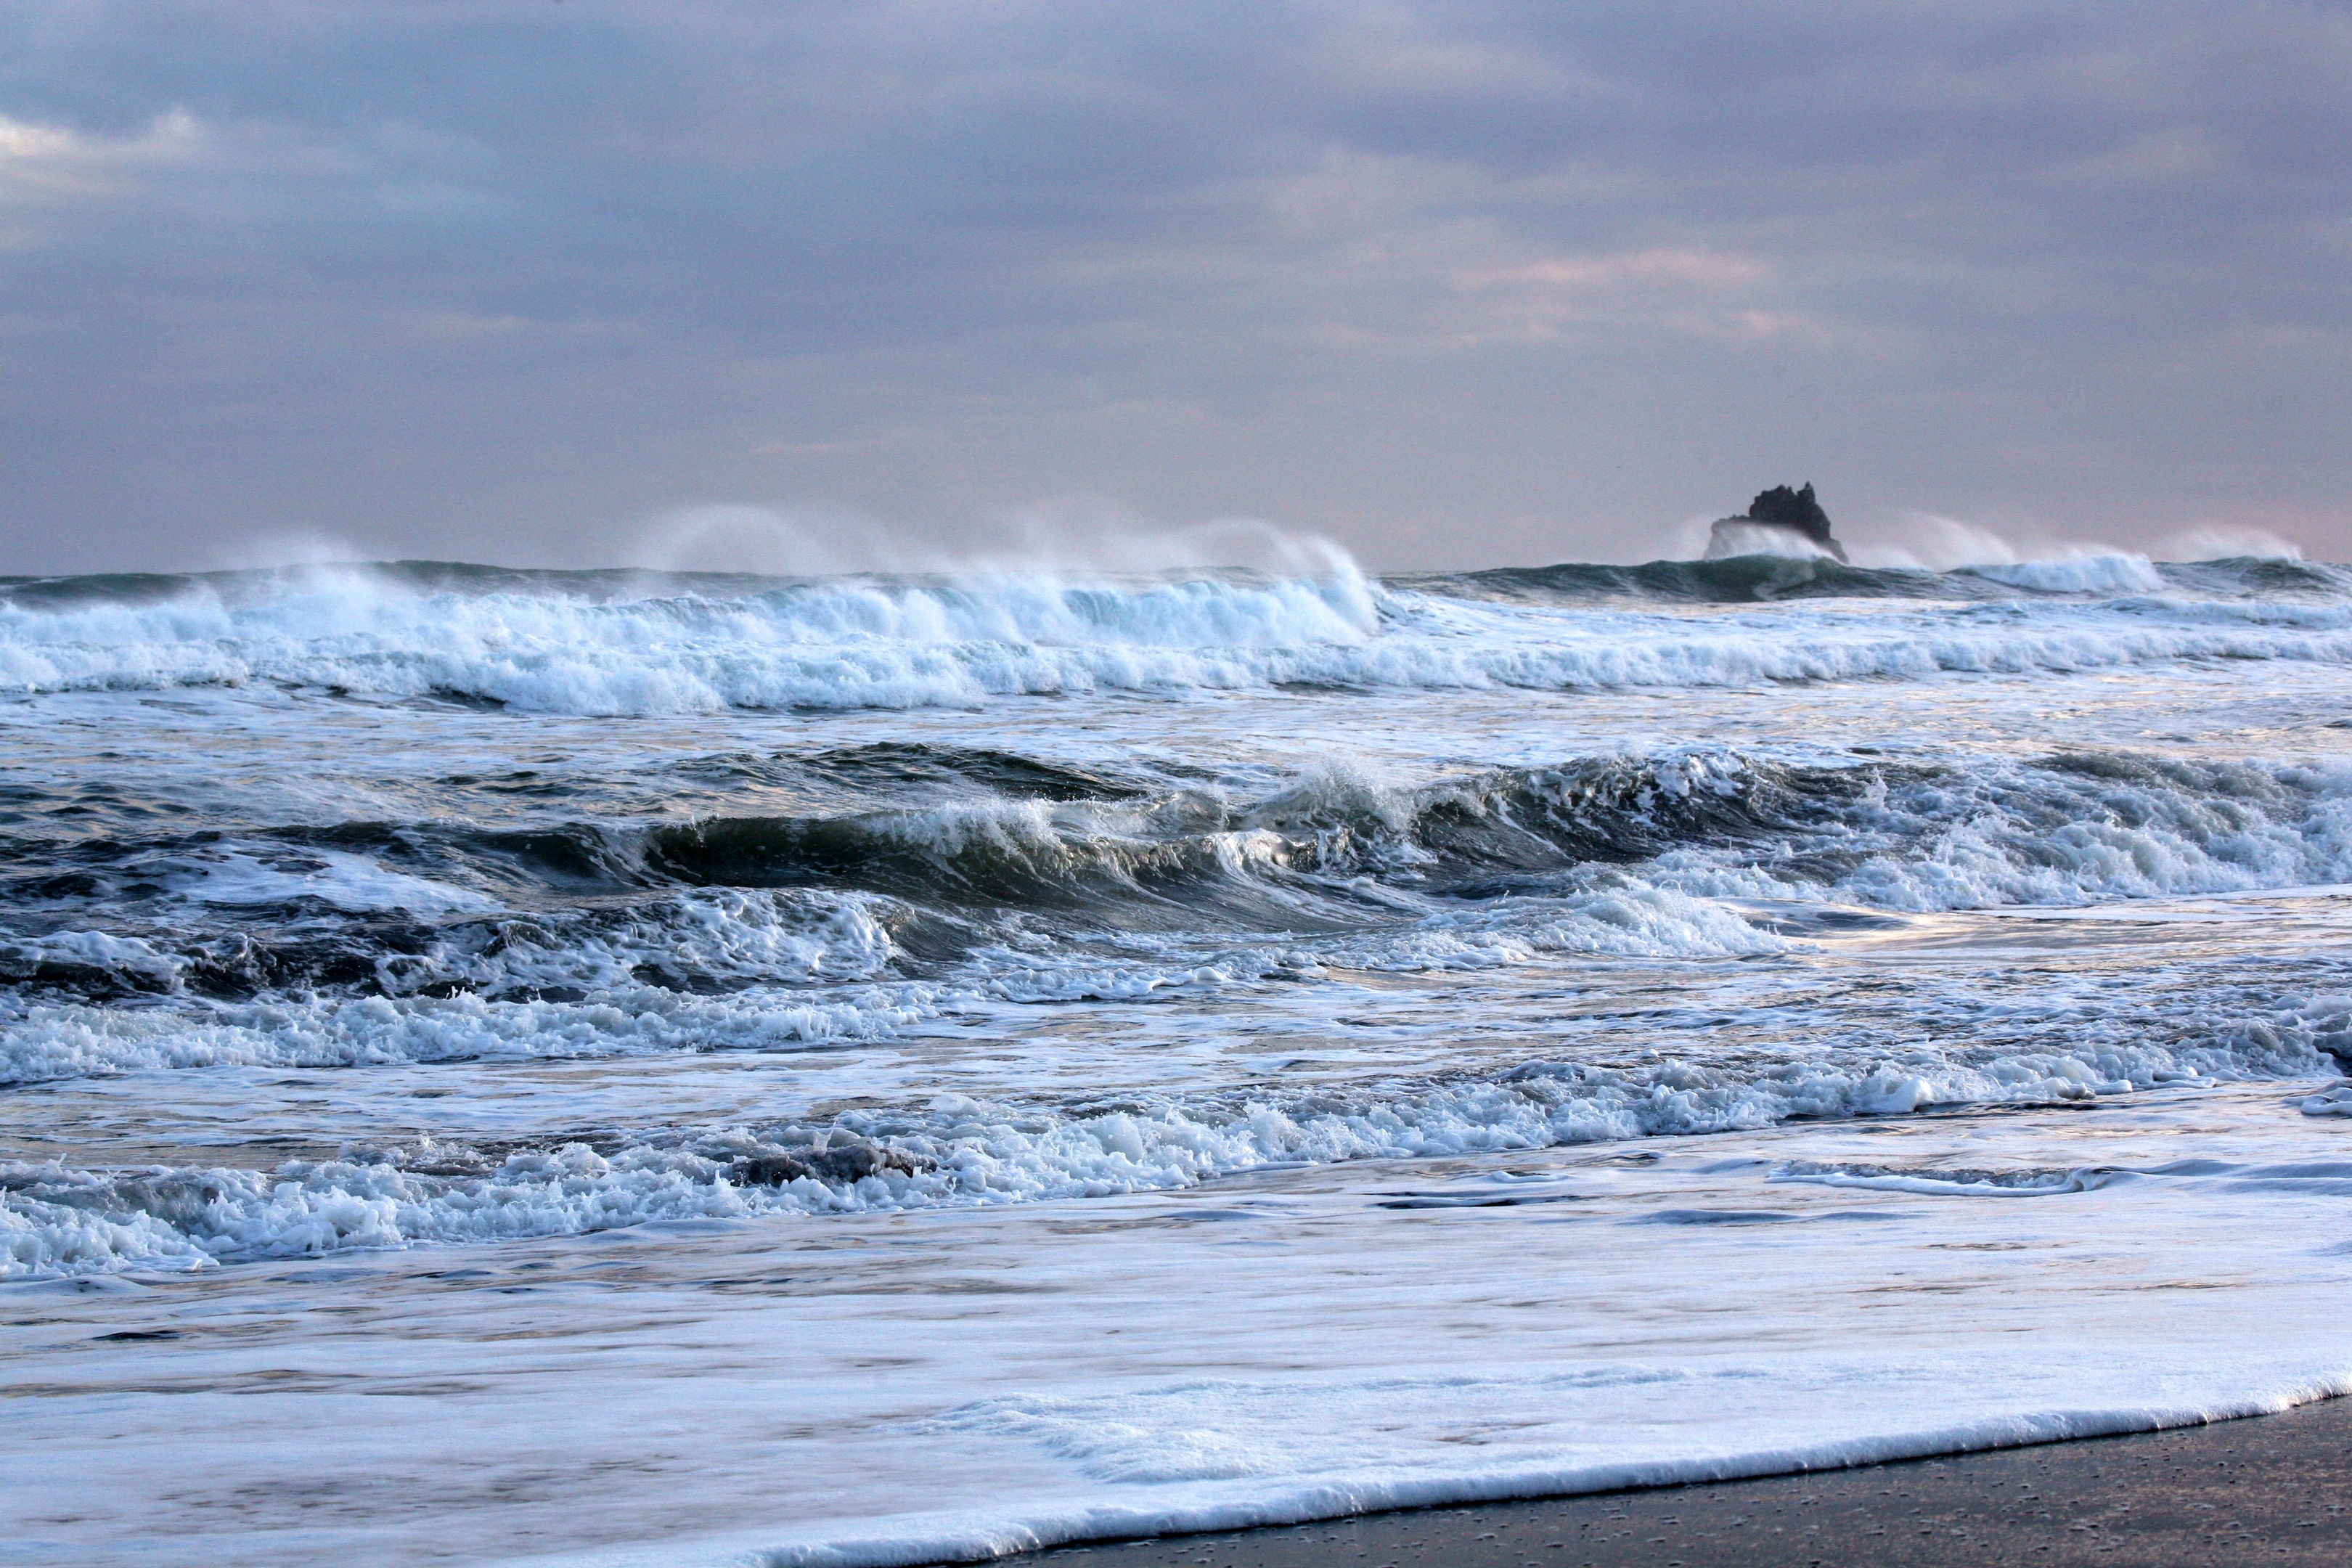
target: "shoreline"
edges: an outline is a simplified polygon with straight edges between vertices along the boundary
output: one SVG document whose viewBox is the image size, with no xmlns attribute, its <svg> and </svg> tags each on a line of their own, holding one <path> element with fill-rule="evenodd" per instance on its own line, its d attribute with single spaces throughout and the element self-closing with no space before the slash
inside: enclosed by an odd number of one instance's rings
<svg viewBox="0 0 2352 1568">
<path fill-rule="evenodd" d="M 2147 1568 L 2214 1568 L 2254 1562 L 2321 1565 L 2352 1560 L 2352 1396 L 2331 1398 L 2277 1413 L 2197 1426 L 1731 1481 L 1367 1514 L 1291 1526 L 1074 1544 L 996 1560 L 1024 1568 L 1139 1568 L 1179 1563 L 1222 1568 L 1391 1568 L 1423 1563 L 1474 1568 L 1742 1568 L 1748 1564 L 2063 1564 L 2125 1562 Z"/>
</svg>

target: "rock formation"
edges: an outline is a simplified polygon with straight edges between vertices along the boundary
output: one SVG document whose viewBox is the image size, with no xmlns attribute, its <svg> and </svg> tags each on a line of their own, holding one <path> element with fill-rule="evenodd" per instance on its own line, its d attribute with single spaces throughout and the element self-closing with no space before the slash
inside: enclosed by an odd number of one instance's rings
<svg viewBox="0 0 2352 1568">
<path fill-rule="evenodd" d="M 1828 554 L 1843 563 L 1847 558 L 1843 545 L 1833 537 L 1830 521 L 1810 481 L 1798 490 L 1782 485 L 1759 492 L 1745 513 L 1716 521 L 1706 554 L 1709 560 L 1754 553 L 1790 553 L 1799 541 L 1811 547 L 1794 552 Z"/>
</svg>

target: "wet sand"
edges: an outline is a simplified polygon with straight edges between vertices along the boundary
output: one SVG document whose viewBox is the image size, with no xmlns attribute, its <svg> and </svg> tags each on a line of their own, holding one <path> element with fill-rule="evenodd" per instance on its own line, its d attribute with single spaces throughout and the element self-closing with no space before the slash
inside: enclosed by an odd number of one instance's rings
<svg viewBox="0 0 2352 1568">
<path fill-rule="evenodd" d="M 1027 1568 L 1134 1568 L 1177 1563 L 1222 1568 L 1745 1568 L 1750 1564 L 1863 1565 L 2130 1563 L 2138 1568 L 2218 1568 L 2252 1563 L 2336 1564 L 2352 1562 L 2352 1399 L 2337 1399 L 2269 1416 L 2171 1431 L 1737 1482 L 1367 1516 L 1311 1525 L 1064 1548 L 1006 1560 Z"/>
</svg>

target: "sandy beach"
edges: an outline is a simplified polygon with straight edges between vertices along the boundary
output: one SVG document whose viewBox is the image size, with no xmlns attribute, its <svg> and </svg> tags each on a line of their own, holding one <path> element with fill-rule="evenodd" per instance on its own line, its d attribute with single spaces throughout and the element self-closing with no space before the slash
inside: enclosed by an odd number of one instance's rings
<svg viewBox="0 0 2352 1568">
<path fill-rule="evenodd" d="M 1595 1568 L 1731 1568 L 1740 1564 L 1865 1565 L 2137 1563 L 2146 1568 L 2204 1568 L 2242 1563 L 2334 1564 L 2351 1557 L 2352 1401 L 2339 1398 L 2274 1415 L 2162 1432 L 1716 1485 L 1656 1489 L 1477 1507 L 1400 1511 L 1290 1528 L 1155 1539 L 1054 1551 L 1007 1561 L 1021 1565 L 1186 1563 L 1223 1568 L 1329 1568 L 1436 1563 L 1479 1568 L 1572 1563 Z"/>
</svg>

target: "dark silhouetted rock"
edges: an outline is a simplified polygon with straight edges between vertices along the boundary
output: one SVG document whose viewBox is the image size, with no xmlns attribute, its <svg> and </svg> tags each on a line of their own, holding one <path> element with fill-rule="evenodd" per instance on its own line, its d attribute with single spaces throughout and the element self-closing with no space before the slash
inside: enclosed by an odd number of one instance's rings
<svg viewBox="0 0 2352 1568">
<path fill-rule="evenodd" d="M 1781 485 L 1759 492 L 1743 515 L 1723 519 L 1715 523 L 1706 554 L 1709 559 L 1774 551 L 1778 535 L 1791 535 L 1843 563 L 1847 558 L 1843 547 L 1832 535 L 1831 523 L 1809 481 L 1799 489 Z"/>
<path fill-rule="evenodd" d="M 1745 514 L 1752 521 L 1797 530 L 1816 542 L 1826 545 L 1832 542 L 1832 526 L 1818 500 L 1813 486 L 1809 481 L 1799 490 L 1781 485 L 1759 493 Z"/>
</svg>

